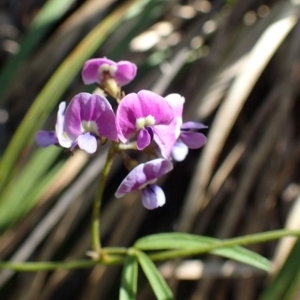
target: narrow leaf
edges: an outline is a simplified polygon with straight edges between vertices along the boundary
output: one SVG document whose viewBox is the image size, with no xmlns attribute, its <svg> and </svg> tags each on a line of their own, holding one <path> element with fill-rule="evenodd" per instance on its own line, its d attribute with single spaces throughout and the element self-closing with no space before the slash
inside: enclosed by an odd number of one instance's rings
<svg viewBox="0 0 300 300">
<path fill-rule="evenodd" d="M 157 234 L 144 237 L 136 241 L 134 247 L 140 250 L 156 250 L 179 249 L 184 249 L 199 248 L 199 253 L 201 253 L 201 248 L 204 248 L 208 246 L 217 244 L 222 241 L 214 238 L 182 233 L 163 233 L 161 234 Z M 259 268 L 263 270 L 270 271 L 271 264 L 268 260 L 260 255 L 245 248 L 238 246 L 232 246 L 234 247 L 223 248 L 212 250 L 211 253 L 220 256 L 244 263 Z"/>
<path fill-rule="evenodd" d="M 263 292 L 259 300 L 269 300 L 296 299 L 294 292 L 299 290 L 299 281 L 300 259 L 299 255 L 300 249 L 300 240 L 298 240 L 291 251 L 284 264 L 278 273 L 273 279 L 272 281 Z M 288 294 L 293 295 L 289 299 Z M 298 285 L 295 288 L 294 284 Z M 293 292 L 293 287 L 295 289 Z"/>
<path fill-rule="evenodd" d="M 158 300 L 165 300 L 174 299 L 172 292 L 168 286 L 166 282 L 154 264 L 146 254 L 140 251 L 136 250 L 135 252 L 138 260 L 154 292 L 154 293 Z"/>
<path fill-rule="evenodd" d="M 122 300 L 134 300 L 136 295 L 137 287 L 138 269 L 138 265 L 136 257 L 129 255 L 128 255 L 125 261 L 122 274 L 120 290 L 119 295 L 119 299 Z"/>
</svg>

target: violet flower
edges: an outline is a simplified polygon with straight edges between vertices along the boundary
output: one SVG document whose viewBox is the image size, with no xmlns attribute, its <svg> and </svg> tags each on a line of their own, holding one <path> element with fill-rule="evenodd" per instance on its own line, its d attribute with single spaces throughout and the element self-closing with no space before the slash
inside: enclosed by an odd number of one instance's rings
<svg viewBox="0 0 300 300">
<path fill-rule="evenodd" d="M 97 94 L 80 93 L 72 99 L 66 110 L 65 117 L 64 128 L 67 134 L 72 140 L 72 149 L 77 145 L 82 149 L 89 153 L 94 153 L 97 149 L 98 142 L 106 138 L 111 140 L 118 141 L 118 138 L 115 123 L 115 115 L 110 104 L 106 98 Z"/>
<path fill-rule="evenodd" d="M 171 94 L 165 97 L 165 98 L 172 107 L 173 108 L 176 120 L 176 134 L 177 140 L 172 150 L 172 157 L 177 161 L 183 161 L 188 153 L 188 149 L 197 149 L 202 147 L 206 143 L 207 139 L 203 134 L 199 132 L 195 132 L 194 130 L 198 130 L 203 129 L 208 127 L 200 123 L 190 121 L 183 123 L 182 118 L 183 107 L 185 100 L 181 95 L 177 94 Z"/>
<path fill-rule="evenodd" d="M 82 79 L 85 84 L 90 84 L 95 83 L 102 84 L 107 78 L 114 78 L 119 86 L 123 86 L 127 84 L 133 80 L 136 75 L 137 69 L 136 65 L 128 61 L 123 61 L 115 62 L 104 57 L 105 58 L 97 58 L 86 61 L 82 70 Z"/>
<path fill-rule="evenodd" d="M 38 131 L 35 135 L 35 139 L 37 144 L 41 147 L 47 147 L 51 145 L 58 145 L 65 148 L 70 148 L 72 144 L 72 140 L 70 138 L 66 133 L 64 130 L 64 113 L 66 106 L 66 102 L 61 102 L 58 109 L 56 126 L 55 127 L 55 131 Z"/>
<path fill-rule="evenodd" d="M 131 191 L 140 190 L 142 191 L 142 203 L 144 207 L 151 210 L 164 205 L 165 203 L 165 197 L 164 193 L 160 187 L 154 184 L 158 178 L 165 174 L 173 169 L 173 165 L 169 160 L 163 159 L 154 159 L 156 160 L 149 161 L 136 167 L 127 175 L 118 188 L 115 194 L 116 198 L 120 198 Z"/>
<path fill-rule="evenodd" d="M 163 157 L 168 158 L 176 141 L 176 137 L 175 133 L 176 125 L 174 121 L 174 111 L 167 101 L 162 97 L 150 91 L 142 90 L 138 94 L 132 93 L 124 97 L 120 103 L 116 113 L 116 125 L 120 140 L 124 143 L 127 143 L 133 136 L 137 135 L 137 149 L 142 150 L 145 148 L 154 140 L 160 149 Z"/>
</svg>

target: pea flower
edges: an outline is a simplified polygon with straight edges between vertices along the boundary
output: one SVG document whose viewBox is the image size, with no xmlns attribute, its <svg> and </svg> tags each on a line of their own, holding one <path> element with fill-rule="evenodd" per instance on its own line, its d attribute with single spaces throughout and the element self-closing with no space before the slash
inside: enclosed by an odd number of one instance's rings
<svg viewBox="0 0 300 300">
<path fill-rule="evenodd" d="M 55 131 L 38 131 L 35 136 L 35 139 L 37 143 L 40 147 L 47 147 L 51 145 L 58 145 L 65 148 L 70 148 L 72 144 L 72 141 L 69 136 L 68 136 L 64 130 L 64 118 L 65 120 L 64 114 L 66 107 L 66 102 L 61 102 L 58 109 L 56 126 L 55 127 Z"/>
<path fill-rule="evenodd" d="M 84 83 L 87 84 L 97 83 L 101 85 L 107 78 L 114 78 L 119 86 L 123 86 L 127 84 L 133 80 L 136 76 L 137 68 L 135 64 L 128 61 L 123 61 L 115 62 L 104 57 L 105 58 L 97 58 L 86 61 L 82 70 L 82 78 Z"/>
<path fill-rule="evenodd" d="M 158 186 L 154 184 L 158 178 L 162 176 L 173 169 L 172 163 L 168 160 L 159 158 L 154 160 L 149 161 L 136 167 L 127 175 L 118 188 L 115 194 L 116 198 L 120 198 L 131 191 L 140 190 L 142 191 L 142 203 L 144 207 L 151 210 L 164 205 L 165 203 L 165 196 L 163 190 Z"/>
<path fill-rule="evenodd" d="M 123 143 L 127 143 L 131 138 L 136 136 L 137 140 L 137 149 L 142 150 L 145 148 L 154 140 L 160 149 L 163 157 L 168 158 L 176 141 L 176 137 L 175 133 L 176 125 L 174 121 L 174 111 L 168 102 L 162 97 L 150 91 L 142 90 L 136 94 L 132 93 L 125 96 L 120 103 L 116 113 L 116 125 L 119 137 L 119 138 Z"/>
<path fill-rule="evenodd" d="M 172 157 L 177 161 L 183 161 L 188 153 L 188 149 L 197 149 L 202 147 L 206 143 L 207 139 L 203 134 L 199 132 L 194 131 L 206 128 L 208 127 L 200 123 L 190 121 L 183 123 L 182 118 L 183 107 L 185 100 L 181 95 L 177 94 L 171 94 L 165 97 L 165 98 L 172 107 L 174 111 L 174 113 L 176 120 L 176 134 L 177 140 L 172 150 Z"/>
<path fill-rule="evenodd" d="M 118 141 L 118 138 L 115 123 L 115 115 L 110 104 L 106 98 L 96 94 L 80 93 L 72 99 L 66 110 L 65 117 L 64 127 L 66 134 L 73 140 L 72 147 L 73 148 L 78 145 L 82 149 L 89 153 L 94 153 L 97 149 L 98 142 L 107 139 Z"/>
</svg>

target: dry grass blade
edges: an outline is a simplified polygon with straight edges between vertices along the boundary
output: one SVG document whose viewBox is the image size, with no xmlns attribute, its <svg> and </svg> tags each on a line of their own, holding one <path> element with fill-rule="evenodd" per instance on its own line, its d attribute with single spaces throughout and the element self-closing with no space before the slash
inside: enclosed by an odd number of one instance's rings
<svg viewBox="0 0 300 300">
<path fill-rule="evenodd" d="M 185 205 L 182 215 L 180 229 L 187 232 L 191 227 L 192 221 L 199 210 L 203 208 L 203 203 L 206 186 L 209 182 L 220 153 L 235 121 L 247 98 L 262 72 L 273 55 L 287 35 L 296 24 L 297 18 L 294 14 L 292 14 L 283 18 L 280 16 L 278 21 L 271 25 L 263 34 L 252 50 L 249 54 L 244 66 L 240 71 L 236 79 L 231 87 L 218 112 L 209 134 L 208 141 L 203 154 L 198 164 L 194 178 L 191 184 Z"/>
</svg>

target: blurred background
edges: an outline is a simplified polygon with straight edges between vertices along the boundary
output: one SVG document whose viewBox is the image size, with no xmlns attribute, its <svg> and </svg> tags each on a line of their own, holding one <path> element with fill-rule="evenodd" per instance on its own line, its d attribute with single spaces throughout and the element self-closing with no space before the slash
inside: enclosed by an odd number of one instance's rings
<svg viewBox="0 0 300 300">
<path fill-rule="evenodd" d="M 154 233 L 179 231 L 220 238 L 226 238 L 276 229 L 300 227 L 300 189 L 299 185 L 300 165 L 300 0 L 294 0 L 135 0 L 130 1 L 104 0 L 0 0 L 0 260 L 25 261 L 54 261 L 82 259 L 91 246 L 90 231 L 91 207 L 97 184 L 97 179 L 105 159 L 107 147 L 103 147 L 92 157 L 78 150 L 72 155 L 56 147 L 38 149 L 32 138 L 38 129 L 53 130 L 59 101 L 70 101 L 73 96 L 82 91 L 93 92 L 96 86 L 83 86 L 80 73 L 83 62 L 92 57 L 107 57 L 114 60 L 131 60 L 139 66 L 136 79 L 124 89 L 126 93 L 149 89 L 164 96 L 170 93 L 179 93 L 186 98 L 184 120 L 200 121 L 210 127 L 204 132 L 208 137 L 208 142 L 201 150 L 191 150 L 185 161 L 176 163 L 173 171 L 161 181 L 167 200 L 165 206 L 153 211 L 146 211 L 141 205 L 139 194 L 132 193 L 123 199 L 115 199 L 113 195 L 120 182 L 127 173 L 120 159 L 116 160 L 109 178 L 102 208 L 101 229 L 103 246 L 130 246 L 137 238 Z M 248 247 L 273 261 L 274 267 L 271 274 L 234 262 L 208 255 L 161 263 L 159 268 L 178 299 L 288 300 L 300 299 L 300 243 L 290 237 L 279 241 Z M 118 299 L 121 266 L 99 266 L 93 269 L 30 273 L 0 272 L 0 299 Z M 154 295 L 141 271 L 138 283 L 138 299 L 155 299 Z"/>
</svg>

